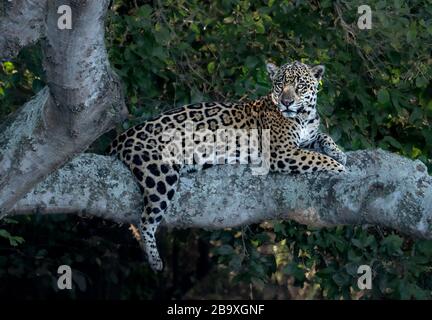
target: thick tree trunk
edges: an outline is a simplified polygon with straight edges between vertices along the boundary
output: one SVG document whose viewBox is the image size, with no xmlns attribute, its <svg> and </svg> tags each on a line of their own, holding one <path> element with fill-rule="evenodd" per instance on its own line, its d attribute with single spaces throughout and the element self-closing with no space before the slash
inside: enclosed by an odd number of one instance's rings
<svg viewBox="0 0 432 320">
<path fill-rule="evenodd" d="M 249 168 L 243 165 L 223 165 L 181 177 L 178 192 L 174 198 L 165 220 L 169 227 L 194 227 L 210 229 L 239 226 L 271 219 L 291 219 L 310 226 L 327 227 L 339 225 L 370 224 L 393 228 L 407 234 L 432 239 L 432 177 L 428 175 L 425 165 L 381 150 L 349 152 L 348 163 L 349 173 L 341 175 L 324 173 L 304 175 L 271 174 L 264 176 L 252 175 Z M 121 162 L 113 158 L 84 153 L 50 176 L 13 207 L 13 214 L 37 213 L 75 213 L 97 216 L 120 222 L 136 223 L 140 217 L 142 196 L 131 173 Z"/>
<path fill-rule="evenodd" d="M 126 109 L 119 80 L 110 68 L 104 41 L 104 18 L 107 10 L 108 0 L 69 1 L 63 0 L 42 2 L 29 1 L 15 1 L 11 8 L 6 4 L 5 16 L 0 21 L 0 28 L 5 36 L 0 42 L 1 59 L 13 57 L 19 48 L 27 44 L 35 42 L 39 36 L 43 36 L 42 44 L 47 82 L 47 87 L 0 126 L 0 217 L 6 213 L 17 201 L 50 173 L 84 150 L 99 136 L 110 129 L 126 115 Z M 56 12 L 61 5 L 69 5 L 72 9 L 72 29 L 60 30 L 57 25 L 60 15 Z"/>
</svg>

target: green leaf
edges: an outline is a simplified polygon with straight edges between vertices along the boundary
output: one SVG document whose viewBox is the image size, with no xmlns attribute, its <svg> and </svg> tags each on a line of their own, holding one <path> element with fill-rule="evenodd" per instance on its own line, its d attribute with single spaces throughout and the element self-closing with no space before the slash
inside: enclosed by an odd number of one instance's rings
<svg viewBox="0 0 432 320">
<path fill-rule="evenodd" d="M 215 62 L 213 61 L 211 62 L 207 65 L 207 71 L 211 74 L 213 74 L 215 70 Z"/>
<path fill-rule="evenodd" d="M 340 286 L 344 286 L 349 284 L 352 282 L 350 277 L 346 274 L 340 271 L 340 272 L 335 273 L 332 277 L 332 278 L 337 285 Z"/>
<path fill-rule="evenodd" d="M 13 246 L 18 246 L 20 244 L 24 243 L 24 238 L 17 236 L 13 236 L 9 238 L 10 245 Z"/>
<path fill-rule="evenodd" d="M 432 240 L 420 240 L 416 242 L 416 246 L 419 251 L 423 254 L 427 255 L 428 256 L 432 256 Z"/>
<path fill-rule="evenodd" d="M 224 23 L 229 24 L 233 23 L 234 19 L 234 17 L 230 16 L 229 17 L 225 17 L 223 20 Z"/>
<path fill-rule="evenodd" d="M 383 105 L 388 105 L 390 101 L 390 97 L 389 93 L 387 89 L 380 89 L 377 94 L 377 98 L 379 103 Z"/>
<path fill-rule="evenodd" d="M 14 64 L 12 63 L 13 62 L 7 61 L 3 63 L 3 67 L 7 75 L 8 74 L 12 74 L 16 72 L 17 70 L 15 68 Z"/>
<path fill-rule="evenodd" d="M 150 19 L 150 17 L 152 13 L 153 10 L 151 6 L 147 5 L 142 5 L 137 11 L 137 16 L 143 19 Z"/>
<path fill-rule="evenodd" d="M 12 236 L 10 234 L 7 230 L 1 229 L 0 229 L 0 237 L 2 237 L 8 239 Z"/>
<path fill-rule="evenodd" d="M 299 281 L 303 281 L 306 279 L 305 276 L 305 270 L 298 264 L 294 262 L 290 262 L 287 266 L 284 267 L 283 272 L 294 277 L 295 279 Z"/>
<path fill-rule="evenodd" d="M 401 143 L 400 143 L 394 138 L 390 136 L 385 136 L 382 141 L 385 142 L 387 142 L 394 147 L 398 149 L 402 149 L 402 147 Z"/>
<path fill-rule="evenodd" d="M 259 20 L 255 23 L 255 30 L 257 34 L 264 34 L 266 30 L 265 31 L 265 27 L 262 20 L 261 19 Z"/>
<path fill-rule="evenodd" d="M 420 76 L 421 77 L 417 77 L 415 82 L 417 87 L 420 88 L 426 88 L 426 85 L 427 87 L 429 81 L 424 77 Z"/>
<path fill-rule="evenodd" d="M 288 235 L 286 234 L 285 225 L 282 223 L 280 223 L 276 222 L 275 224 L 274 222 L 273 229 L 276 234 L 282 234 L 284 236 Z"/>
<path fill-rule="evenodd" d="M 232 246 L 225 244 L 221 246 L 216 248 L 216 250 L 217 254 L 222 255 L 229 255 L 234 253 L 234 250 Z"/>
<path fill-rule="evenodd" d="M 403 243 L 403 238 L 397 235 L 392 234 L 388 236 L 381 241 L 381 247 L 385 248 L 389 254 L 400 254 L 401 252 L 401 247 Z"/>
</svg>

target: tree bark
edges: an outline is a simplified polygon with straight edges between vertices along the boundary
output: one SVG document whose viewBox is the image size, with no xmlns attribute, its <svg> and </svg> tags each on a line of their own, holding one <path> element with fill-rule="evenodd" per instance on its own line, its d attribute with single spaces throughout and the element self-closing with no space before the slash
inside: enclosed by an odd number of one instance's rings
<svg viewBox="0 0 432 320">
<path fill-rule="evenodd" d="M 42 2 L 29 1 L 17 1 L 0 21 L 0 28 L 7 36 L 0 41 L 0 50 L 3 58 L 12 58 L 20 47 L 35 42 L 38 37 L 42 36 L 43 63 L 46 74 L 47 86 L 0 126 L 0 217 L 6 213 L 17 201 L 50 173 L 87 148 L 98 137 L 123 119 L 127 113 L 119 79 L 110 68 L 104 41 L 104 20 L 109 0 L 91 1 L 62 0 Z M 72 29 L 59 29 L 57 25 L 59 15 L 56 10 L 62 5 L 69 5 L 72 9 Z"/>
<path fill-rule="evenodd" d="M 178 190 L 166 215 L 165 224 L 169 227 L 186 228 L 191 227 L 213 229 L 239 226 L 271 219 L 293 220 L 314 227 L 330 227 L 340 225 L 378 225 L 395 229 L 403 233 L 419 237 L 432 239 L 432 179 L 423 163 L 380 150 L 350 152 L 348 156 L 349 174 L 336 174 L 322 173 L 303 175 L 270 174 L 265 176 L 253 176 L 246 165 L 221 165 L 196 173 L 192 173 L 181 177 Z M 133 176 L 123 164 L 114 158 L 91 154 L 83 154 L 52 174 L 15 205 L 11 214 L 40 213 L 74 213 L 100 217 L 124 223 L 137 223 L 142 209 L 141 194 Z"/>
<path fill-rule="evenodd" d="M 26 0 L 17 0 L 9 1 L 5 0 L 0 5 L 0 61 L 11 59 L 17 55 L 21 48 L 34 43 L 43 35 L 44 31 L 45 10 L 47 1 L 45 0 L 36 0 L 32 1 Z"/>
</svg>

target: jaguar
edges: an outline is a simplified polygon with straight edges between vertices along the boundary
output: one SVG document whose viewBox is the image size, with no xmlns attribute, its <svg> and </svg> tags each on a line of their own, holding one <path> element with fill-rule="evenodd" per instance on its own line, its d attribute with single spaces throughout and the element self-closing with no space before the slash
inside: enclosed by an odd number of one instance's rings
<svg viewBox="0 0 432 320">
<path fill-rule="evenodd" d="M 324 65 L 309 65 L 295 60 L 279 67 L 272 63 L 267 63 L 266 68 L 272 84 L 270 92 L 266 95 L 254 100 L 237 102 L 205 102 L 186 105 L 163 113 L 152 119 L 130 128 L 116 137 L 111 144 L 109 152 L 125 163 L 135 176 L 143 196 L 143 208 L 139 227 L 141 243 L 152 270 L 159 271 L 163 269 L 163 263 L 158 252 L 155 235 L 158 226 L 163 219 L 175 194 L 181 176 L 187 171 L 204 169 L 214 164 L 238 163 L 241 159 L 237 148 L 213 160 L 211 156 L 217 153 L 209 150 L 219 134 L 232 135 L 238 130 L 259 132 L 252 147 L 250 144 L 247 152 L 257 154 L 266 161 L 270 172 L 296 174 L 315 173 L 321 171 L 340 173 L 345 172 L 346 156 L 329 135 L 320 131 L 320 118 L 316 108 L 318 87 L 325 71 Z M 249 154 L 243 161 L 254 161 Z M 228 161 L 230 153 L 237 161 Z M 269 133 L 265 139 L 264 132 Z M 266 141 L 268 148 L 263 147 Z M 234 146 L 239 147 L 238 141 Z"/>
</svg>

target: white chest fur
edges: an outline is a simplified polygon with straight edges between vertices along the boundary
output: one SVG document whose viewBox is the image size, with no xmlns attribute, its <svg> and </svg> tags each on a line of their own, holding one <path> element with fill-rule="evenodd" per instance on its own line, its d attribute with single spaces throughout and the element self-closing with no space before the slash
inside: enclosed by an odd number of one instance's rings
<svg viewBox="0 0 432 320">
<path fill-rule="evenodd" d="M 316 135 L 318 131 L 319 127 L 319 118 L 315 119 L 311 122 L 309 120 L 301 121 L 299 127 L 299 144 L 303 144 L 307 142 L 312 140 Z"/>
</svg>

